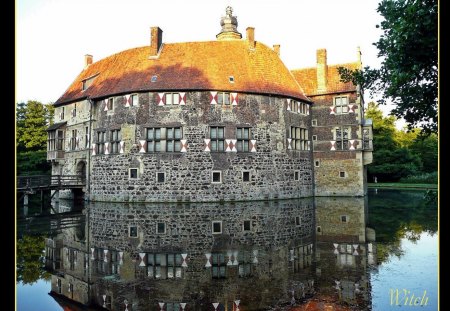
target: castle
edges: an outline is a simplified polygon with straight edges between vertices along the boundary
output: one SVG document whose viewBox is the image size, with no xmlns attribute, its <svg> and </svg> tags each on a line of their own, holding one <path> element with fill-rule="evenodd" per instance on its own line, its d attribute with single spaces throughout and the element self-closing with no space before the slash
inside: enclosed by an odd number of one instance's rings
<svg viewBox="0 0 450 311">
<path fill-rule="evenodd" d="M 363 95 L 359 86 L 341 82 L 337 68 L 362 69 L 359 49 L 355 63 L 327 65 L 326 49 L 317 50 L 317 66 L 312 68 L 289 70 L 280 59 L 280 45 L 275 45 L 271 48 L 256 40 L 254 28 L 248 26 L 245 39 L 237 29 L 237 20 L 229 6 L 221 21 L 222 28 L 215 41 L 164 43 L 161 28 L 151 27 L 150 45 L 123 51 L 93 63 L 92 55 L 85 55 L 85 67 L 55 104 L 55 123 L 48 128 L 48 148 L 47 159 L 52 162 L 52 175 L 79 175 L 86 178 L 85 197 L 94 201 L 157 202 L 166 201 L 239 201 L 293 198 L 315 196 L 363 196 L 367 193 L 366 165 L 372 163 L 372 120 L 365 120 Z M 72 196 L 71 191 L 61 191 L 61 196 Z"/>
</svg>

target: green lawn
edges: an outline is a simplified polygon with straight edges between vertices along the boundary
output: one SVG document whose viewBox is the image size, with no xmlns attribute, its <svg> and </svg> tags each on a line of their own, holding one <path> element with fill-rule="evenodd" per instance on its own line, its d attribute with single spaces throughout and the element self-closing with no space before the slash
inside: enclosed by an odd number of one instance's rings
<svg viewBox="0 0 450 311">
<path fill-rule="evenodd" d="M 399 188 L 406 189 L 404 188 L 411 189 L 437 189 L 439 185 L 435 184 L 418 184 L 398 183 L 368 183 L 368 187 L 371 188 Z"/>
</svg>

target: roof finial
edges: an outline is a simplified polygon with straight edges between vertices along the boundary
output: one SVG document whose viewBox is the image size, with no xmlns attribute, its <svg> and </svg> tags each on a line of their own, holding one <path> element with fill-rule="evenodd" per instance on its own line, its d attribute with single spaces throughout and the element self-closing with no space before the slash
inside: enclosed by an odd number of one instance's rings
<svg viewBox="0 0 450 311">
<path fill-rule="evenodd" d="M 230 18 L 232 17 L 232 14 L 233 10 L 231 6 L 227 6 L 226 11 L 226 16 Z"/>
<path fill-rule="evenodd" d="M 216 36 L 218 40 L 226 40 L 241 39 L 242 35 L 237 31 L 238 22 L 237 21 L 237 17 L 232 15 L 233 14 L 233 10 L 231 6 L 227 6 L 226 9 L 226 15 L 221 18 L 221 22 L 220 23 L 222 27 L 221 32 L 217 35 Z"/>
</svg>

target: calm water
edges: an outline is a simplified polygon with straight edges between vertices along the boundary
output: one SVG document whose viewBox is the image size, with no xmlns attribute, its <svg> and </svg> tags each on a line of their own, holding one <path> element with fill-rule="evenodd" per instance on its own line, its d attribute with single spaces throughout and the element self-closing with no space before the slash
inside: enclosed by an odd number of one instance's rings
<svg viewBox="0 0 450 311">
<path fill-rule="evenodd" d="M 365 198 L 322 198 L 225 204 L 149 204 L 89 203 L 81 210 L 70 202 L 53 203 L 52 215 L 30 216 L 41 212 L 39 208 L 30 206 L 27 217 L 18 220 L 17 283 L 17 310 L 88 310 L 83 304 L 94 310 L 103 307 L 109 310 L 292 310 L 305 305 L 310 300 L 337 304 L 359 310 L 437 310 L 437 260 L 438 252 L 437 205 L 424 202 L 424 191 L 377 190 Z"/>
</svg>

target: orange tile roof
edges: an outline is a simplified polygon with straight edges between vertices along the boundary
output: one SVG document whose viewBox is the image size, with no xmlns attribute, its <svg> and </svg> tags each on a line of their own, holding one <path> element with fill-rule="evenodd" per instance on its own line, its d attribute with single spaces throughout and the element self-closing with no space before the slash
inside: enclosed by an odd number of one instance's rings
<svg viewBox="0 0 450 311">
<path fill-rule="evenodd" d="M 229 41 L 211 41 L 163 44 L 158 58 L 149 58 L 149 47 L 142 47 L 126 50 L 103 59 L 92 64 L 80 73 L 76 79 L 60 98 L 56 101 L 56 105 L 89 97 L 93 99 L 139 91 L 200 90 L 215 90 L 280 95 L 310 101 L 306 96 L 290 71 L 286 67 L 274 51 L 262 43 L 256 42 L 255 49 L 251 50 L 246 40 L 231 40 Z M 89 88 L 82 92 L 82 80 L 98 74 Z M 150 82 L 153 75 L 157 76 L 157 82 Z M 234 83 L 229 83 L 229 76 L 234 76 Z"/>
<path fill-rule="evenodd" d="M 290 70 L 297 81 L 302 87 L 306 95 L 309 96 L 318 95 L 322 93 L 328 93 L 349 92 L 356 91 L 356 86 L 349 82 L 345 83 L 340 81 L 340 76 L 338 72 L 338 67 L 344 67 L 353 70 L 362 68 L 358 62 L 353 63 L 339 64 L 332 65 L 328 65 L 327 74 L 327 90 L 324 92 L 318 92 L 317 87 L 317 70 L 315 67 L 309 68 Z"/>
</svg>

